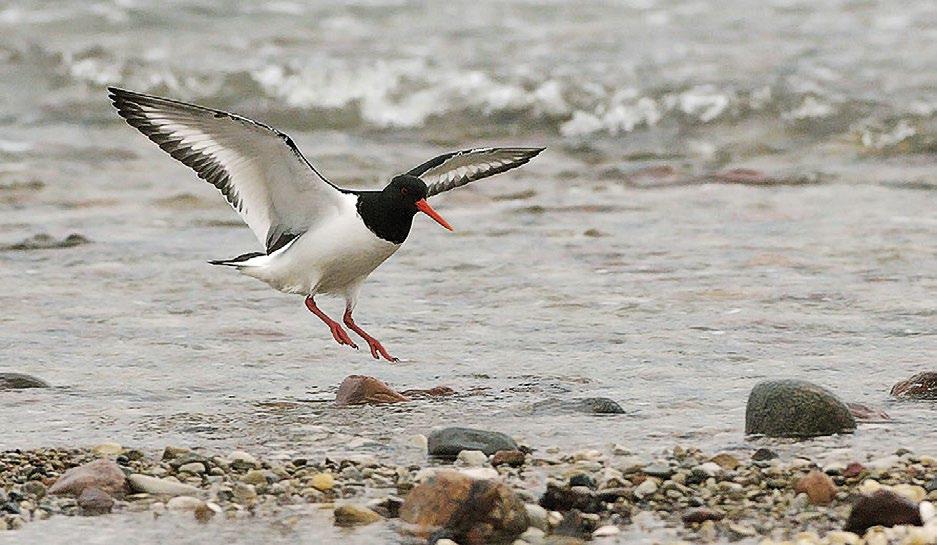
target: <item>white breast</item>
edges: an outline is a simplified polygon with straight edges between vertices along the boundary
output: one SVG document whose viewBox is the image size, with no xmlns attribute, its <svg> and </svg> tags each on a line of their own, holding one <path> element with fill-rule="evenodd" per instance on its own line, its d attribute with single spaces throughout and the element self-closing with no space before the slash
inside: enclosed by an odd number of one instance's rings
<svg viewBox="0 0 937 545">
<path fill-rule="evenodd" d="M 283 292 L 305 294 L 344 294 L 359 284 L 375 269 L 401 246 L 381 239 L 364 225 L 356 210 L 357 196 L 345 195 L 345 206 L 337 217 L 302 235 L 281 252 L 275 252 L 264 267 L 256 269 L 244 269 L 245 273 L 258 278 Z"/>
</svg>

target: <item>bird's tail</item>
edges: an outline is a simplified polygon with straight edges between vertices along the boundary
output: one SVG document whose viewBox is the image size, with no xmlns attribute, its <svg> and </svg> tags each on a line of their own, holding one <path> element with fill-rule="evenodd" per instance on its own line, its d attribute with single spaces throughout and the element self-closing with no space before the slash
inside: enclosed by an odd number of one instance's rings
<svg viewBox="0 0 937 545">
<path fill-rule="evenodd" d="M 208 261 L 210 264 L 237 267 L 249 267 L 262 265 L 266 262 L 267 254 L 260 252 L 252 252 L 229 259 L 217 260 Z"/>
</svg>

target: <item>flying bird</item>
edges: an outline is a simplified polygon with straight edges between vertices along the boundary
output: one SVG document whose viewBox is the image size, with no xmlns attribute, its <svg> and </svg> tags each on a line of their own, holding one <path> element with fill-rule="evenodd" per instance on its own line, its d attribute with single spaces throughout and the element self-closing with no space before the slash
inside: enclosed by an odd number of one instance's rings
<svg viewBox="0 0 937 545">
<path fill-rule="evenodd" d="M 446 229 L 453 229 L 429 204 L 426 198 L 520 166 L 542 152 L 544 148 L 477 148 L 443 154 L 393 178 L 383 189 L 364 191 L 345 189 L 329 181 L 307 160 L 290 137 L 276 129 L 243 116 L 170 99 L 109 87 L 109 95 L 120 116 L 170 155 L 195 171 L 196 175 L 215 186 L 255 235 L 265 250 L 209 263 L 232 267 L 283 292 L 305 296 L 305 306 L 328 326 L 335 342 L 358 349 L 355 343 L 339 322 L 331 318 L 318 307 L 314 298 L 320 294 L 343 297 L 346 303 L 342 322 L 368 344 L 372 357 L 396 361 L 378 340 L 364 331 L 352 317 L 363 282 L 382 263 L 396 252 L 407 238 L 416 212 L 424 213 Z"/>
</svg>

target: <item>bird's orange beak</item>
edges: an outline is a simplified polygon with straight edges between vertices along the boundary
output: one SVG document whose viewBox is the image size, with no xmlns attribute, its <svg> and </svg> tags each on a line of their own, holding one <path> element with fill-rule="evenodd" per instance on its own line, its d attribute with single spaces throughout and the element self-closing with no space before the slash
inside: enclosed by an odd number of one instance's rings
<svg viewBox="0 0 937 545">
<path fill-rule="evenodd" d="M 454 230 L 447 221 L 440 216 L 428 203 L 425 199 L 419 199 L 415 204 L 418 209 L 427 215 L 438 223 L 443 227 L 453 232 Z"/>
</svg>

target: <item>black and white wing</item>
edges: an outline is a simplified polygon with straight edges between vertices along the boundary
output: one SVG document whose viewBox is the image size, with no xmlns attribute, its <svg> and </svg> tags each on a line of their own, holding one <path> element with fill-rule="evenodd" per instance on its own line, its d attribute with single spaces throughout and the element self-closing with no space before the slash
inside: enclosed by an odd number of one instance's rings
<svg viewBox="0 0 937 545">
<path fill-rule="evenodd" d="M 478 148 L 453 152 L 438 156 L 410 170 L 407 174 L 421 178 L 428 186 L 427 197 L 497 174 L 507 171 L 525 164 L 546 148 Z"/>
<path fill-rule="evenodd" d="M 147 95 L 116 88 L 109 88 L 110 97 L 119 114 L 128 122 L 174 158 L 193 169 L 198 176 L 218 188 L 232 207 L 237 211 L 269 254 L 325 219 L 338 214 L 342 206 L 343 190 L 330 183 L 315 170 L 288 136 L 268 126 L 238 115 L 164 98 Z"/>
</svg>

